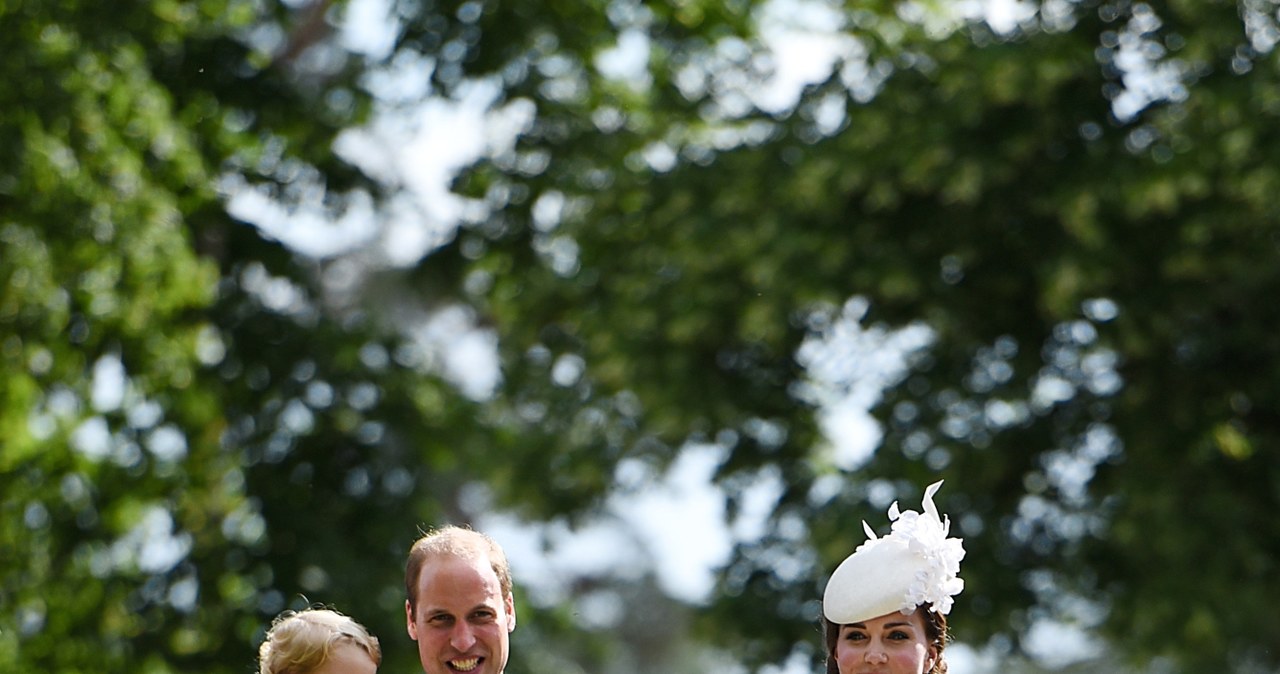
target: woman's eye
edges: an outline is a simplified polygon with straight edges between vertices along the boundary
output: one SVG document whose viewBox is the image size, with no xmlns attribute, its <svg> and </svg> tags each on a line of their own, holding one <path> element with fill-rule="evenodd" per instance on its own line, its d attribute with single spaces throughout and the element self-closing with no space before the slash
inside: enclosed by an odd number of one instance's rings
<svg viewBox="0 0 1280 674">
<path fill-rule="evenodd" d="M 908 633 L 900 631 L 895 631 L 890 634 L 890 638 L 897 640 L 908 640 L 912 637 Z"/>
<path fill-rule="evenodd" d="M 865 634 L 858 632 L 850 632 L 846 634 L 846 639 L 852 641 L 860 641 L 866 638 Z"/>
</svg>

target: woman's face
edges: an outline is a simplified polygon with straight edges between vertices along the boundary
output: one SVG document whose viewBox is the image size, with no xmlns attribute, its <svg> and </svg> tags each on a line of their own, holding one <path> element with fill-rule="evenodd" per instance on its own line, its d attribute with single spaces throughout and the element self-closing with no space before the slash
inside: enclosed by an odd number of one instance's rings
<svg viewBox="0 0 1280 674">
<path fill-rule="evenodd" d="M 920 609 L 909 616 L 898 612 L 861 622 L 840 626 L 835 649 L 835 657 L 840 674 L 923 674 L 930 671 L 939 656 L 936 648 L 929 643 Z"/>
</svg>

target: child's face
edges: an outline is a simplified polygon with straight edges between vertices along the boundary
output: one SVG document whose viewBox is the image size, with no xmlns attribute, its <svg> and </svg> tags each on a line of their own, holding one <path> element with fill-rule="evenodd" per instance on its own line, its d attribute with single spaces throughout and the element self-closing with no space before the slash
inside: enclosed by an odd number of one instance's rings
<svg viewBox="0 0 1280 674">
<path fill-rule="evenodd" d="M 377 666 L 367 652 L 357 644 L 346 642 L 338 642 L 335 646 L 326 662 L 310 674 L 376 674 Z"/>
</svg>

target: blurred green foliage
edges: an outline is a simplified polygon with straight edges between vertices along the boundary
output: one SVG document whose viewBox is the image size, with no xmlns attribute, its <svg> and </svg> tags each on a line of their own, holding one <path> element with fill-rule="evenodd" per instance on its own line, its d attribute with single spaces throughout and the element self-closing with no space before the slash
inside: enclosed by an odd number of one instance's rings
<svg viewBox="0 0 1280 674">
<path fill-rule="evenodd" d="M 717 477 L 734 516 L 761 475 L 784 485 L 761 538 L 739 541 L 708 604 L 688 607 L 657 593 L 652 580 L 583 579 L 558 606 L 522 601 L 512 671 L 704 671 L 731 659 L 753 670 L 817 652 L 816 605 L 824 578 L 895 498 L 916 499 L 924 483 L 947 478 L 940 500 L 969 551 L 953 625 L 960 641 L 1020 659 L 1030 629 L 1049 618 L 1101 637 L 1114 668 L 1265 672 L 1280 665 L 1280 634 L 1269 605 L 1280 592 L 1278 361 L 1280 316 L 1276 2 L 1047 2 L 1002 32 L 946 3 L 832 3 L 827 25 L 844 47 L 829 77 L 809 84 L 793 104 L 761 103 L 769 69 L 761 2 L 392 2 L 397 37 L 388 55 L 349 52 L 332 31 L 346 4 L 218 0 L 124 3 L 0 1 L 0 541 L 0 672 L 247 672 L 263 629 L 281 608 L 327 602 L 367 623 L 384 640 L 387 672 L 418 667 L 402 629 L 401 557 L 420 526 L 474 520 L 477 504 L 573 527 L 601 510 L 625 461 L 662 469 L 689 443 L 719 443 L 727 452 Z M 363 267 L 349 297 L 333 291 L 333 278 L 361 257 L 308 259 L 226 213 L 228 194 L 251 186 L 294 208 L 318 188 L 333 215 L 363 192 L 384 204 L 402 185 L 363 173 L 332 151 L 336 135 L 377 119 L 370 77 L 397 63 L 427 64 L 410 75 L 432 96 L 459 97 L 479 79 L 501 84 L 497 104 L 531 101 L 536 114 L 515 145 L 471 166 L 454 185 L 488 210 L 410 268 Z M 822 398 L 866 385 L 867 352 L 835 358 L 832 382 L 798 354 L 856 324 L 871 332 L 923 326 L 930 336 L 874 407 L 885 435 L 865 462 L 840 459 L 818 429 Z M 491 397 L 467 397 L 417 349 L 405 316 L 458 305 L 496 335 L 503 381 Z M 583 625 L 572 601 L 606 588 L 627 610 L 612 631 Z M 643 37 L 644 70 L 619 80 L 598 65 L 623 34 Z M 552 371 L 565 358 L 581 359 L 583 376 L 569 382 Z"/>
</svg>

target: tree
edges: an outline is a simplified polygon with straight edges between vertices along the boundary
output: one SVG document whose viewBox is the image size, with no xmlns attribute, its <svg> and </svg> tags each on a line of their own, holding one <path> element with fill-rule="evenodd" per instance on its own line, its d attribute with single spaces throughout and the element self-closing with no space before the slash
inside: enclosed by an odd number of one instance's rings
<svg viewBox="0 0 1280 674">
<path fill-rule="evenodd" d="M 970 550 L 954 624 L 964 642 L 1011 644 L 1047 618 L 1092 629 L 1137 664 L 1164 657 L 1182 670 L 1274 668 L 1278 635 L 1267 614 L 1277 556 L 1275 436 L 1275 215 L 1273 3 L 1045 2 L 1013 24 L 964 15 L 949 3 L 857 3 L 857 8 L 793 5 L 793 22 L 814 11 L 834 64 L 792 101 L 771 96 L 769 39 L 787 5 L 744 2 L 395 3 L 396 42 L 386 56 L 348 50 L 331 31 L 346 6 L 205 1 L 131 6 L 13 3 L 0 8 L 6 54 L 0 178 L 3 354 L 0 542 L 27 555 L 0 557 L 0 664 L 12 671 L 242 671 L 269 616 L 302 600 L 330 601 L 385 635 L 399 634 L 399 561 L 416 525 L 476 518 L 467 496 L 481 483 L 496 506 L 535 520 L 588 518 L 612 491 L 621 461 L 664 466 L 691 442 L 726 448 L 718 480 L 736 509 L 755 480 L 772 475 L 784 486 L 764 537 L 740 542 L 710 606 L 689 608 L 695 642 L 755 667 L 817 652 L 814 622 L 823 579 L 895 498 L 914 498 L 929 480 L 948 479 L 940 498 Z M 519 139 L 462 174 L 454 187 L 485 207 L 417 264 L 368 265 L 368 250 L 310 259 L 226 215 L 225 200 L 254 189 L 283 205 L 393 222 L 400 176 L 367 173 L 332 150 L 335 137 L 407 102 L 371 96 L 390 71 L 432 96 L 456 99 L 489 82 L 499 105 L 533 110 Z M 810 351 L 852 328 L 887 331 L 912 326 L 929 336 L 875 407 L 885 433 L 880 447 L 861 464 L 834 455 L 814 416 L 824 398 L 861 384 L 862 353 L 822 364 Z M 503 381 L 491 396 L 464 396 L 413 337 L 424 315 L 462 306 L 496 336 Z M 577 634 L 571 609 L 536 606 L 538 619 L 521 623 L 527 671 L 605 668 L 629 648 L 599 633 Z M 390 648 L 388 669 L 412 668 L 412 652 Z M 680 647 L 636 672 L 679 663 Z M 626 69 L 609 59 L 639 53 L 644 67 Z M 666 617 L 668 602 L 631 605 Z"/>
<path fill-rule="evenodd" d="M 754 43 L 737 32 L 747 8 L 637 9 L 625 27 L 648 35 L 649 67 L 640 86 L 593 77 L 590 50 L 555 69 L 530 66 L 528 82 L 508 89 L 538 101 L 538 117 L 512 157 L 499 157 L 463 182 L 471 194 L 509 194 L 481 265 L 508 270 L 479 301 L 500 328 L 508 372 L 524 372 L 518 356 L 540 347 L 581 357 L 597 397 L 632 394 L 644 411 L 637 429 L 660 440 L 621 451 L 664 451 L 685 441 L 730 438 L 725 483 L 768 464 L 780 467 L 787 488 L 775 521 L 806 524 L 800 542 L 781 534 L 743 547 L 728 570 L 708 631 L 723 638 L 723 624 L 746 637 L 739 652 L 774 662 L 807 636 L 819 579 L 857 542 L 856 519 L 887 504 L 883 493 L 908 494 L 937 475 L 952 477 L 960 531 L 972 541 L 970 592 L 957 621 L 966 640 L 1020 633 L 1045 616 L 1076 624 L 1098 621 L 1117 649 L 1140 662 L 1168 655 L 1188 668 L 1272 666 L 1274 634 L 1259 602 L 1269 591 L 1276 528 L 1264 520 L 1275 504 L 1268 381 L 1271 344 L 1274 242 L 1273 166 L 1263 154 L 1270 104 L 1272 5 L 1241 5 L 1244 22 L 1217 7 L 1115 3 L 1049 4 L 1005 35 L 972 21 L 932 31 L 928 11 L 915 21 L 870 9 L 839 14 L 859 46 L 830 78 L 808 89 L 792 113 L 749 105 Z M 881 450 L 855 474 L 839 474 L 816 453 L 811 412 L 791 395 L 804 374 L 793 358 L 811 326 L 830 321 L 848 297 L 867 298 L 866 325 L 927 324 L 934 340 L 877 408 L 888 432 Z M 521 261 L 558 241 L 572 241 L 569 264 L 547 255 L 543 270 Z M 798 558 L 811 564 L 797 579 L 780 576 L 772 561 Z M 814 485 L 835 473 L 845 487 L 815 504 Z M 548 225 L 538 208 L 563 203 L 562 216 Z M 736 127 L 727 150 L 715 144 Z"/>
<path fill-rule="evenodd" d="M 305 165 L 323 173 L 336 190 L 354 173 L 333 160 L 326 138 L 362 117 L 359 94 L 337 101 L 356 71 L 316 74 L 271 57 L 271 36 L 287 34 L 294 19 L 284 6 L 231 2 L 114 5 L 13 3 L 0 10 L 5 28 L 4 144 L 2 254 L 4 369 L 1 405 L 4 548 L 0 661 L 5 671 L 243 671 L 266 618 L 307 592 L 313 595 L 336 584 L 355 594 L 394 583 L 397 538 L 376 525 L 390 521 L 369 512 L 369 503 L 402 511 L 415 475 L 381 460 L 404 449 L 379 431 L 382 415 L 414 414 L 397 432 L 408 433 L 459 412 L 458 396 L 430 377 L 377 377 L 388 360 L 372 332 L 321 317 L 314 278 L 284 250 L 226 216 L 217 190 L 220 175 L 263 175 L 288 188 L 287 171 Z M 327 575 L 350 570 L 341 562 L 322 568 L 312 547 L 367 549 L 386 572 L 368 586 Z M 378 593 L 372 593 L 346 610 L 371 612 Z M 429 399 L 439 397 L 429 414 L 404 401 Z M 424 519 L 435 519 L 431 499 L 418 502 Z M 403 398 L 374 406 L 379 391 Z M 441 431 L 427 447 L 450 439 Z"/>
</svg>

